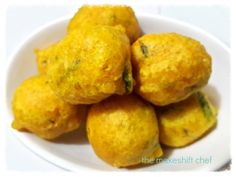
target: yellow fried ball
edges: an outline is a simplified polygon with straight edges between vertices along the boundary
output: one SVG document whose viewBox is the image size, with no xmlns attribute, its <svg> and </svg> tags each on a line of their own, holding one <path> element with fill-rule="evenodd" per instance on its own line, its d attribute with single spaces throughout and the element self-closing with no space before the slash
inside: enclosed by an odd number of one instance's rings
<svg viewBox="0 0 236 177">
<path fill-rule="evenodd" d="M 162 33 L 160 34 L 147 34 L 138 39 L 132 46 L 132 62 L 134 69 L 134 78 L 137 82 L 135 89 L 135 91 L 145 99 L 156 105 L 167 105 L 171 103 L 177 102 L 185 99 L 193 93 L 197 91 L 207 83 L 211 73 L 211 58 L 203 46 L 197 41 L 191 38 L 174 33 Z"/>
<path fill-rule="evenodd" d="M 162 155 L 162 150 L 159 143 L 159 135 L 158 124 L 154 109 L 150 104 L 139 98 L 133 95 L 129 95 L 121 96 L 115 95 L 99 103 L 92 105 L 88 113 L 87 122 L 87 132 L 88 138 L 96 154 L 102 159 L 113 166 L 118 167 L 126 167 L 142 163 L 142 158 L 151 159 L 159 157 Z"/>
<path fill-rule="evenodd" d="M 127 6 L 115 5 L 86 5 L 81 7 L 71 20 L 68 26 L 68 32 L 69 32 L 83 28 L 87 28 L 88 25 L 107 25 L 111 26 L 122 25 L 126 30 L 126 32 L 129 38 L 131 43 L 135 41 L 141 34 L 141 30 L 140 28 L 134 12 L 131 7 Z"/>
<path fill-rule="evenodd" d="M 47 75 L 49 79 L 49 83 L 57 95 L 66 102 L 73 104 L 87 104 L 96 103 L 114 94 L 122 95 L 131 92 L 133 88 L 133 83 L 130 56 L 130 45 L 127 36 L 125 35 L 123 27 L 119 26 L 115 27 L 107 26 L 95 26 L 97 27 L 88 28 L 82 35 L 76 31 L 70 33 L 61 41 L 59 43 L 53 53 L 48 53 L 49 61 L 47 68 Z"/>
<path fill-rule="evenodd" d="M 13 111 L 14 115 L 14 119 L 12 125 L 13 128 L 19 130 L 27 130 L 34 133 L 42 138 L 48 139 L 52 139 L 57 137 L 65 133 L 69 132 L 78 128 L 80 124 L 81 120 L 84 116 L 84 106 L 79 106 L 71 105 L 57 98 L 49 86 L 46 77 L 42 75 L 43 76 L 35 76 L 28 79 L 23 82 L 16 90 L 12 104 Z"/>
<path fill-rule="evenodd" d="M 161 143 L 172 147 L 180 147 L 185 146 L 195 141 L 201 137 L 207 132 L 214 127 L 216 123 L 216 119 L 217 113 L 215 108 L 206 96 L 202 92 L 197 92 L 190 97 L 183 101 L 176 103 L 157 109 L 157 112 L 159 116 L 160 140 Z"/>
</svg>

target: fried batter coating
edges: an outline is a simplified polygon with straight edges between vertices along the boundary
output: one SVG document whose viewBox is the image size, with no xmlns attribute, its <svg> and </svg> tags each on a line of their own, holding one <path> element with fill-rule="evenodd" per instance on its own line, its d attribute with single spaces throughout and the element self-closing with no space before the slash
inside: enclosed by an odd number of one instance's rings
<svg viewBox="0 0 236 177">
<path fill-rule="evenodd" d="M 131 43 L 133 43 L 137 38 L 141 36 L 141 30 L 139 26 L 138 21 L 132 8 L 128 6 L 114 5 L 85 5 L 80 8 L 71 20 L 68 26 L 68 32 L 69 32 L 83 28 L 87 28 L 88 25 L 107 25 L 111 26 L 122 25 L 126 30 L 126 32 L 129 38 Z"/>
<path fill-rule="evenodd" d="M 172 147 L 180 147 L 188 145 L 192 143 L 201 137 L 207 132 L 215 126 L 216 120 L 217 112 L 215 108 L 206 96 L 202 92 L 197 92 L 190 97 L 183 101 L 176 103 L 157 109 L 157 112 L 159 116 L 160 140 L 161 143 Z"/>
<path fill-rule="evenodd" d="M 147 158 L 154 159 L 161 156 L 163 153 L 159 143 L 159 137 L 158 122 L 153 107 L 148 103 L 134 95 L 128 95 L 122 96 L 114 95 L 99 103 L 92 105 L 89 111 L 87 121 L 87 132 L 88 138 L 96 154 L 102 159 L 113 166 L 118 167 L 126 167 L 142 163 L 142 158 Z"/>
<path fill-rule="evenodd" d="M 53 139 L 65 133 L 69 132 L 78 128 L 80 124 L 81 120 L 84 116 L 84 106 L 79 106 L 71 105 L 63 101 L 56 97 L 54 93 L 49 86 L 45 75 L 31 77 L 24 81 L 17 89 L 15 93 L 12 105 L 14 116 L 14 120 L 12 124 L 12 128 L 19 130 L 27 130 L 37 135 L 42 138 L 47 139 Z"/>
<path fill-rule="evenodd" d="M 135 89 L 135 91 L 145 99 L 153 103 L 153 104 L 161 106 L 180 101 L 185 99 L 193 93 L 197 91 L 207 83 L 211 73 L 211 58 L 203 46 L 197 41 L 191 38 L 174 33 L 162 33 L 160 34 L 147 34 L 138 39 L 132 46 L 132 61 L 134 73 L 134 78 L 137 82 Z"/>
<path fill-rule="evenodd" d="M 48 52 L 48 58 L 50 58 L 47 68 L 47 74 L 49 79 L 49 83 L 57 95 L 65 101 L 72 104 L 87 104 L 96 103 L 114 94 L 122 95 L 131 92 L 133 88 L 133 83 L 130 56 L 130 46 L 129 41 L 124 31 L 123 27 L 119 26 L 115 27 L 107 26 L 97 26 L 95 27 L 91 27 L 80 33 L 77 31 L 72 32 L 66 36 L 63 40 L 58 43 L 53 53 Z"/>
<path fill-rule="evenodd" d="M 49 61 L 51 57 L 56 57 L 53 55 L 51 55 L 55 52 L 52 50 L 55 50 L 57 44 L 53 44 L 42 50 L 37 49 L 34 51 L 36 55 L 36 58 L 37 66 L 39 74 L 45 74 L 47 73 L 47 69 Z"/>
</svg>

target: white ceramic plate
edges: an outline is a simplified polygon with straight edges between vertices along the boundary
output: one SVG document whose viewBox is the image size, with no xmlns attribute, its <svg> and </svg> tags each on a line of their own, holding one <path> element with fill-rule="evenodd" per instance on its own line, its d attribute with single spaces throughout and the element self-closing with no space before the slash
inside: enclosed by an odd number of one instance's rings
<svg viewBox="0 0 236 177">
<path fill-rule="evenodd" d="M 183 148 L 171 150 L 166 150 L 166 160 L 158 164 L 138 168 L 126 169 L 115 169 L 98 158 L 93 151 L 86 138 L 85 131 L 83 126 L 77 131 L 66 135 L 60 138 L 55 142 L 47 141 L 39 138 L 33 134 L 20 132 L 13 130 L 15 135 L 31 150 L 46 160 L 65 169 L 75 171 L 79 171 L 88 169 L 93 170 L 100 170 L 145 171 L 158 171 L 197 170 L 216 170 L 230 160 L 230 148 L 229 150 L 230 138 L 229 122 L 230 116 L 229 114 L 230 92 L 229 88 L 230 84 L 230 58 L 229 49 L 221 42 L 209 34 L 197 28 L 181 22 L 159 16 L 142 15 L 138 15 L 138 19 L 144 33 L 175 32 L 192 37 L 200 41 L 211 55 L 213 59 L 213 72 L 208 86 L 204 88 L 204 92 L 206 92 L 210 98 L 217 107 L 219 111 L 217 127 L 209 134 L 190 146 Z M 65 34 L 69 18 L 64 18 L 53 22 L 47 25 L 42 27 L 30 35 L 11 58 L 11 62 L 8 68 L 6 88 L 6 108 L 8 111 L 7 119 L 10 125 L 13 118 L 11 107 L 11 102 L 13 94 L 17 86 L 24 80 L 30 76 L 37 74 L 35 56 L 33 52 L 35 48 L 44 48 L 62 38 Z"/>
</svg>

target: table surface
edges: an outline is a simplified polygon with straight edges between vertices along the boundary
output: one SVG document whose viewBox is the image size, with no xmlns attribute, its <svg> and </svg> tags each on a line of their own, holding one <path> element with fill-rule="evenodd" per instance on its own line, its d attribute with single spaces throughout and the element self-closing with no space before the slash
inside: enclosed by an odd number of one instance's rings
<svg viewBox="0 0 236 177">
<path fill-rule="evenodd" d="M 228 8 L 217 5 L 207 6 L 171 6 L 143 5 L 141 6 L 132 6 L 136 13 L 146 13 L 157 14 L 181 20 L 192 24 L 199 27 L 212 34 L 222 41 L 228 46 L 230 46 L 230 13 Z M 27 35 L 40 26 L 48 22 L 61 17 L 71 15 L 71 16 L 76 12 L 77 8 L 70 6 L 9 6 L 7 13 L 7 39 L 6 43 L 7 49 L 7 58 L 14 52 L 17 46 L 24 40 Z M 28 149 L 14 136 L 9 127 L 6 127 L 6 162 L 7 170 L 16 171 L 54 171 L 59 172 L 64 170 L 40 158 Z"/>
</svg>

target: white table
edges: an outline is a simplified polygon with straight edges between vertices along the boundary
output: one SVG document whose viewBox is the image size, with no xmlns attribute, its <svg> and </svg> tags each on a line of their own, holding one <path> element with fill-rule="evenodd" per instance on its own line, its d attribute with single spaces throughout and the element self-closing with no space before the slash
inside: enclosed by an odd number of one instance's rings
<svg viewBox="0 0 236 177">
<path fill-rule="evenodd" d="M 158 14 L 182 20 L 200 27 L 214 35 L 229 46 L 230 44 L 230 33 L 229 8 L 215 5 L 216 6 L 165 6 L 161 7 L 161 6 L 146 5 L 144 6 L 133 6 L 136 13 L 147 13 Z M 7 56 L 9 57 L 16 48 L 25 38 L 31 32 L 38 27 L 50 21 L 63 16 L 72 15 L 77 9 L 77 7 L 63 6 L 16 6 L 12 6 L 8 9 L 7 16 Z M 28 149 L 14 136 L 9 127 L 6 127 L 6 164 L 8 170 L 23 171 L 62 171 L 62 169 L 40 158 Z"/>
</svg>

